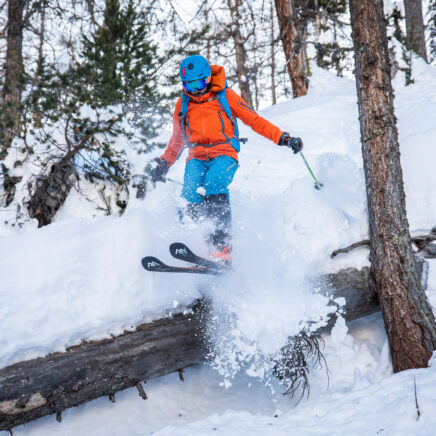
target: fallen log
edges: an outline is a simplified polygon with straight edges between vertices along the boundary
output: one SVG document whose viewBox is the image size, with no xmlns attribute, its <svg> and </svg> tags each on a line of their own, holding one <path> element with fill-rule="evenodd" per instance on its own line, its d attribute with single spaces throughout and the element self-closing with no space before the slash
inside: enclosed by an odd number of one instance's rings
<svg viewBox="0 0 436 436">
<path fill-rule="evenodd" d="M 127 332 L 120 336 L 95 343 L 85 343 L 69 349 L 64 353 L 56 353 L 43 358 L 26 361 L 11 365 L 0 370 L 0 430 L 5 430 L 55 412 L 59 421 L 61 411 L 102 396 L 108 396 L 114 400 L 114 393 L 136 385 L 143 398 L 146 397 L 142 387 L 141 382 L 180 370 L 184 368 L 204 362 L 204 358 L 198 337 L 198 319 L 195 314 L 199 307 L 195 306 L 183 313 L 138 326 L 135 332 Z"/>
<path fill-rule="evenodd" d="M 146 394 L 140 382 L 178 371 L 189 366 L 204 363 L 205 355 L 201 342 L 202 336 L 201 313 L 208 305 L 198 301 L 182 313 L 138 326 L 134 332 L 126 332 L 120 336 L 93 343 L 85 343 L 69 349 L 64 353 L 56 353 L 45 357 L 22 362 L 0 369 L 0 430 L 7 430 L 19 425 L 49 414 L 55 414 L 60 421 L 62 411 L 102 396 L 108 396 L 112 401 L 116 392 L 136 385 L 141 397 L 145 399 Z M 341 270 L 337 273 L 324 275 L 315 282 L 321 293 L 330 296 L 333 305 L 334 299 L 345 297 L 344 318 L 349 321 L 368 315 L 379 310 L 377 295 L 371 277 L 370 268 Z M 336 318 L 332 316 L 327 326 L 321 332 L 329 332 Z"/>
<path fill-rule="evenodd" d="M 331 298 L 330 304 L 337 306 L 338 311 L 331 314 L 327 325 L 319 329 L 314 333 L 329 333 L 334 325 L 339 312 L 347 322 L 372 314 L 380 310 L 377 292 L 373 278 L 369 267 L 365 267 L 359 270 L 354 268 L 342 269 L 337 273 L 325 274 L 314 280 L 314 284 L 315 288 L 319 288 L 321 293 Z M 428 267 L 428 263 L 423 257 L 415 257 L 418 271 L 424 290 L 427 290 Z M 333 301 L 339 298 L 345 298 L 345 306 L 343 307 Z"/>
<path fill-rule="evenodd" d="M 323 293 L 331 298 L 330 304 L 336 306 L 338 311 L 331 314 L 327 325 L 319 329 L 314 333 L 329 333 L 336 321 L 339 312 L 347 322 L 372 314 L 380 310 L 377 293 L 371 274 L 370 267 L 365 267 L 359 270 L 354 268 L 342 269 L 338 273 L 326 274 L 315 280 L 315 286 L 319 288 Z M 339 303 L 334 301 L 340 298 L 345 298 L 345 306 L 341 307 Z"/>
</svg>

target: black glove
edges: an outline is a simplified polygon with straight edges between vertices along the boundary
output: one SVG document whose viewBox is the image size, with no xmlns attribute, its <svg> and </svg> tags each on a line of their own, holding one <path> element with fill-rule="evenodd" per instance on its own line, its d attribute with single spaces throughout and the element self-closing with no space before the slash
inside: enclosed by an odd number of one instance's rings
<svg viewBox="0 0 436 436">
<path fill-rule="evenodd" d="M 158 163 L 157 164 L 155 168 L 150 171 L 150 177 L 152 182 L 156 184 L 157 181 L 166 182 L 165 177 L 169 169 L 169 165 L 167 161 L 165 159 L 161 158 L 155 158 L 154 161 Z"/>
<path fill-rule="evenodd" d="M 294 154 L 295 154 L 299 152 L 303 149 L 303 142 L 301 138 L 297 137 L 291 137 L 288 132 L 284 132 L 281 136 L 278 143 L 279 146 L 286 146 L 293 149 Z"/>
</svg>

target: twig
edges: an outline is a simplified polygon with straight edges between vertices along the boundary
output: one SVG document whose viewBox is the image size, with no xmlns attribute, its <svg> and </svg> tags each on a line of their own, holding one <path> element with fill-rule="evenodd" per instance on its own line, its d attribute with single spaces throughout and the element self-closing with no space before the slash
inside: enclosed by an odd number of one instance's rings
<svg viewBox="0 0 436 436">
<path fill-rule="evenodd" d="M 148 398 L 142 385 L 139 381 L 136 385 L 136 387 L 139 393 L 139 395 L 143 400 L 147 400 Z"/>
<path fill-rule="evenodd" d="M 287 344 L 280 350 L 280 356 L 275 365 L 273 371 L 276 376 L 287 384 L 287 388 L 283 395 L 288 395 L 292 397 L 300 390 L 301 394 L 298 399 L 297 404 L 301 401 L 305 393 L 308 399 L 310 393 L 309 372 L 311 367 L 325 367 L 327 376 L 329 380 L 329 372 L 326 360 L 321 350 L 324 345 L 324 341 L 321 335 L 316 334 L 308 335 L 304 330 L 297 335 L 288 338 Z"/>
<path fill-rule="evenodd" d="M 314 45 L 317 50 L 320 48 L 327 51 L 343 51 L 341 52 L 351 51 L 355 49 L 352 47 L 329 47 L 325 44 L 319 43 L 320 42 L 302 40 L 296 37 L 295 42 L 296 40 L 296 45 L 294 46 L 292 50 L 289 58 L 285 64 L 284 70 L 286 69 L 287 65 L 291 62 L 294 57 L 300 50 L 302 46 L 310 44 Z"/>
<path fill-rule="evenodd" d="M 414 375 L 414 387 L 415 403 L 417 411 L 417 422 L 419 419 L 421 414 L 420 411 L 417 396 L 416 380 Z"/>
<path fill-rule="evenodd" d="M 182 369 L 178 371 L 179 375 L 180 382 L 181 380 L 183 383 L 184 379 L 183 369 Z"/>
<path fill-rule="evenodd" d="M 418 248 L 418 251 L 422 251 L 431 242 L 436 241 L 436 228 L 433 228 L 430 234 L 426 235 L 419 235 L 411 237 L 412 242 L 416 244 Z M 357 242 L 346 247 L 335 250 L 331 253 L 330 257 L 333 258 L 342 253 L 347 253 L 351 251 L 356 248 L 363 246 L 370 246 L 370 240 L 366 239 L 361 241 Z"/>
<path fill-rule="evenodd" d="M 333 258 L 339 254 L 343 253 L 347 253 L 351 251 L 356 248 L 363 246 L 368 246 L 370 245 L 370 241 L 367 239 L 361 241 L 350 245 L 350 246 L 343 248 L 338 249 L 332 252 L 330 257 Z"/>
<path fill-rule="evenodd" d="M 208 0 L 204 0 L 202 4 L 200 6 L 193 18 L 192 18 L 188 21 L 191 22 L 196 19 L 199 14 L 205 5 L 206 5 L 207 1 Z"/>
</svg>

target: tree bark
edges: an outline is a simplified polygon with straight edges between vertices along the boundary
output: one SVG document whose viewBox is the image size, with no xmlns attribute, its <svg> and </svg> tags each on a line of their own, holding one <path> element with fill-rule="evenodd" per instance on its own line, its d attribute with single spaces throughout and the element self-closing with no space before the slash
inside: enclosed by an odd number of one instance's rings
<svg viewBox="0 0 436 436">
<path fill-rule="evenodd" d="M 422 10 L 422 0 L 404 0 L 406 24 L 406 44 L 408 49 L 412 50 L 420 56 L 427 62 L 427 54 L 425 38 L 425 29 Z"/>
<path fill-rule="evenodd" d="M 281 38 L 286 60 L 286 64 L 291 82 L 292 86 L 292 90 L 294 98 L 302 96 L 307 94 L 309 84 L 304 69 L 302 43 L 298 35 L 293 19 L 291 0 L 275 0 L 275 4 L 279 25 Z"/>
<path fill-rule="evenodd" d="M 274 8 L 273 1 L 271 0 L 270 8 L 271 22 L 271 77 L 271 83 L 272 103 L 274 106 L 277 102 L 276 91 L 276 85 L 275 76 L 276 72 L 275 49 L 275 40 L 274 17 Z"/>
<path fill-rule="evenodd" d="M 138 326 L 135 332 L 127 332 L 120 336 L 114 338 L 92 343 L 85 343 L 69 349 L 64 353 L 56 353 L 43 358 L 22 362 L 0 369 L 0 431 L 5 430 L 43 416 L 54 413 L 58 414 L 64 410 L 102 396 L 113 396 L 116 392 L 136 385 L 142 381 L 177 371 L 189 366 L 204 363 L 206 352 L 202 346 L 203 322 L 208 318 L 202 315 L 207 308 L 207 302 L 201 301 L 193 304 L 181 313 L 149 323 Z M 380 309 L 373 279 L 369 267 L 359 270 L 350 268 L 337 273 L 324 275 L 314 281 L 314 286 L 319 288 L 321 293 L 331 297 L 332 305 L 338 305 L 332 300 L 345 297 L 344 317 L 347 322 L 376 312 Z M 338 315 L 333 314 L 325 327 L 319 329 L 316 333 L 329 333 Z M 424 269 L 421 263 L 421 274 Z"/>
<path fill-rule="evenodd" d="M 41 80 L 40 75 L 43 67 L 44 57 L 44 48 L 45 30 L 46 4 L 47 0 L 42 0 L 40 7 L 40 20 L 39 39 L 38 56 L 36 69 L 33 86 L 39 86 Z M 41 111 L 39 106 L 35 101 L 35 107 L 33 117 L 33 126 L 36 130 L 41 128 Z"/>
<path fill-rule="evenodd" d="M 21 96 L 23 88 L 24 76 L 24 69 L 22 52 L 23 32 L 23 22 L 24 8 L 26 4 L 26 0 L 8 0 L 8 11 L 7 34 L 6 52 L 5 69 L 0 115 L 0 160 L 4 159 L 8 149 L 14 137 L 20 131 L 20 112 Z"/>
<path fill-rule="evenodd" d="M 51 166 L 50 171 L 48 175 L 39 175 L 35 183 L 35 188 L 29 199 L 26 203 L 26 207 L 30 218 L 35 218 L 38 222 L 38 227 L 42 227 L 50 224 L 57 213 L 64 203 L 74 183 L 75 167 L 71 159 L 68 157 L 62 159 Z"/>
<path fill-rule="evenodd" d="M 253 101 L 249 81 L 249 74 L 247 66 L 247 54 L 245 49 L 244 42 L 240 29 L 240 9 L 242 1 L 240 0 L 228 0 L 228 5 L 232 19 L 231 34 L 235 47 L 236 67 L 236 73 L 241 94 L 241 97 L 251 106 L 253 106 Z"/>
<path fill-rule="evenodd" d="M 363 157 L 370 225 L 370 255 L 372 271 L 378 293 L 389 341 L 394 370 L 396 372 L 411 368 L 426 367 L 432 352 L 436 347 L 436 323 L 420 281 L 413 253 L 407 218 L 397 130 L 393 104 L 393 93 L 390 77 L 390 68 L 382 0 L 350 0 L 350 7 L 355 57 L 356 81 Z"/>
</svg>

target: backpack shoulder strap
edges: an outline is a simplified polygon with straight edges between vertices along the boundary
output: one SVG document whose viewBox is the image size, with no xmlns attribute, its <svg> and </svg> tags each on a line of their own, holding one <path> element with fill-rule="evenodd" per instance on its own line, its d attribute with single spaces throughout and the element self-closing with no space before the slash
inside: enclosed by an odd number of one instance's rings
<svg viewBox="0 0 436 436">
<path fill-rule="evenodd" d="M 182 94 L 181 109 L 178 115 L 180 118 L 182 126 L 184 124 L 187 112 L 189 102 L 189 98 L 185 93 Z"/>
<path fill-rule="evenodd" d="M 233 115 L 230 106 L 226 97 L 227 81 L 224 89 L 220 91 L 217 92 L 218 100 L 219 103 L 229 119 L 230 119 L 233 125 L 234 129 L 234 134 L 237 139 L 239 137 L 239 133 L 237 121 L 235 117 Z"/>
<path fill-rule="evenodd" d="M 238 127 L 237 118 L 233 116 L 231 109 L 226 96 L 227 82 L 223 90 L 217 92 L 218 100 L 219 105 L 233 124 L 234 133 L 234 137 L 230 140 L 232 145 L 234 149 L 238 152 L 240 151 L 240 142 L 246 142 L 246 138 L 239 138 L 239 131 Z"/>
<path fill-rule="evenodd" d="M 186 144 L 190 143 L 189 142 L 185 131 L 184 125 L 185 127 L 185 121 L 187 113 L 189 101 L 189 96 L 186 95 L 186 93 L 182 93 L 181 109 L 178 115 L 180 118 L 180 120 L 182 128 L 183 136 Z"/>
</svg>

